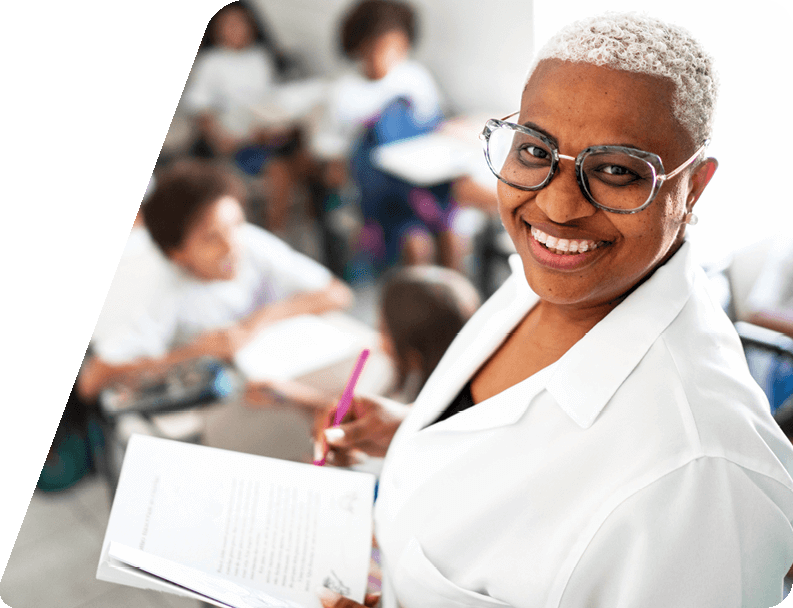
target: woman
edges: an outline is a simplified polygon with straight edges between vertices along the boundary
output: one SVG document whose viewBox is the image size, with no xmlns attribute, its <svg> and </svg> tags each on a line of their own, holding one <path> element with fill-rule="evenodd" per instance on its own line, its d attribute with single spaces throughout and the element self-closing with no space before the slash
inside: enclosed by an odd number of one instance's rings
<svg viewBox="0 0 793 608">
<path fill-rule="evenodd" d="M 782 600 L 783 577 L 793 561 L 793 450 L 770 416 L 767 401 L 749 375 L 736 332 L 707 292 L 705 276 L 695 263 L 684 235 L 696 202 L 716 170 L 716 160 L 702 157 L 711 126 L 715 87 L 710 58 L 687 32 L 649 17 L 609 14 L 566 27 L 542 50 L 523 93 L 518 124 L 490 120 L 485 130 L 489 163 L 499 178 L 499 214 L 517 249 L 513 276 L 473 317 L 441 361 L 390 445 L 374 517 L 389 600 L 404 606 L 702 607 L 773 606 Z M 325 606 L 354 606 L 349 601 L 329 599 Z"/>
</svg>

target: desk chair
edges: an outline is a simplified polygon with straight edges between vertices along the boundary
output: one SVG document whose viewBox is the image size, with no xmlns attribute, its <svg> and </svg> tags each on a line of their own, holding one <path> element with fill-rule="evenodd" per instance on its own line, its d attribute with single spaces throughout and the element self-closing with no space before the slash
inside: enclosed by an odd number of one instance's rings
<svg viewBox="0 0 793 608">
<path fill-rule="evenodd" d="M 744 347 L 750 371 L 768 397 L 773 416 L 787 436 L 793 436 L 793 339 L 781 333 L 746 322 L 737 322 L 735 325 Z"/>
<path fill-rule="evenodd" d="M 750 372 L 768 397 L 772 414 L 784 432 L 789 436 L 793 436 L 793 339 L 783 334 L 743 321 L 738 321 L 732 275 L 733 260 L 729 257 L 705 269 L 708 277 L 710 290 L 714 297 L 734 324 L 742 343 Z"/>
<path fill-rule="evenodd" d="M 65 489 L 87 472 L 95 472 L 106 481 L 112 498 L 116 488 L 127 443 L 132 434 L 136 433 L 192 443 L 200 443 L 204 429 L 204 418 L 198 408 L 219 402 L 238 388 L 235 379 L 226 368 L 210 361 L 198 360 L 182 365 L 181 382 L 175 382 L 172 373 L 147 391 L 119 396 L 119 391 L 106 388 L 94 404 L 85 402 L 73 386 L 53 444 L 55 452 L 65 439 L 71 443 L 65 446 L 73 451 L 84 446 L 85 455 L 68 455 L 80 468 L 74 481 L 57 483 L 51 471 L 44 471 L 38 487 L 48 490 Z M 185 371 L 200 371 L 191 378 L 184 379 Z"/>
</svg>

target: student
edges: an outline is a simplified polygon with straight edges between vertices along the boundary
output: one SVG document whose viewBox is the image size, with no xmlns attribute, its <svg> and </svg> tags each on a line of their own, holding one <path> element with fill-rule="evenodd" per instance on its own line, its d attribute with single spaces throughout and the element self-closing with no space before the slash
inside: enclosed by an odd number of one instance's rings
<svg viewBox="0 0 793 608">
<path fill-rule="evenodd" d="M 473 285 L 461 273 L 437 266 L 410 266 L 392 270 L 387 276 L 381 291 L 379 314 L 379 322 L 382 347 L 393 363 L 395 378 L 387 394 L 396 401 L 395 409 L 401 410 L 398 404 L 407 404 L 413 401 L 459 331 L 480 305 L 480 297 Z M 295 382 L 252 382 L 247 385 L 246 398 L 251 407 L 268 407 L 278 403 L 296 405 L 319 413 L 317 422 L 324 425 L 328 410 L 335 406 L 337 396 L 328 395 Z M 343 459 L 336 450 L 334 464 L 340 464 Z M 370 455 L 383 456 L 376 449 Z"/>
<path fill-rule="evenodd" d="M 406 3 L 394 0 L 364 0 L 354 5 L 343 19 L 340 30 L 340 45 L 345 56 L 356 63 L 356 70 L 340 77 L 332 86 L 323 126 L 313 139 L 313 153 L 328 161 L 324 169 L 324 183 L 329 189 L 340 188 L 351 178 L 360 192 L 361 210 L 365 224 L 359 242 L 381 267 L 390 266 L 401 259 L 410 264 L 433 263 L 437 241 L 439 260 L 444 266 L 460 268 L 458 247 L 450 226 L 455 209 L 448 184 L 428 189 L 416 188 L 381 171 L 369 159 L 376 146 L 433 130 L 443 118 L 439 89 L 429 71 L 409 56 L 416 39 L 416 17 L 412 8 Z"/>
<path fill-rule="evenodd" d="M 94 354 L 86 363 L 78 378 L 77 388 L 81 398 L 91 401 L 111 383 L 165 370 L 171 365 L 200 356 L 211 356 L 227 361 L 265 325 L 293 315 L 320 312 L 347 307 L 353 299 L 350 289 L 318 263 L 295 251 L 266 231 L 245 222 L 243 188 L 235 177 L 209 161 L 190 160 L 177 163 L 158 176 L 156 189 L 143 206 L 143 218 L 149 234 L 158 251 L 159 265 L 147 289 L 153 294 L 146 306 L 110 332 L 107 327 L 92 343 Z"/>
<path fill-rule="evenodd" d="M 196 156 L 206 158 L 230 158 L 238 169 L 249 175 L 259 175 L 266 164 L 273 163 L 261 185 L 269 194 L 265 221 L 269 229 L 281 230 L 283 222 L 283 212 L 291 187 L 291 168 L 298 146 L 297 134 L 291 127 L 284 129 L 265 128 L 257 123 L 251 108 L 264 102 L 273 91 L 277 81 L 288 71 L 289 59 L 277 48 L 272 37 L 247 2 L 237 1 L 225 6 L 210 20 L 183 97 L 183 105 L 192 118 L 199 136 L 191 152 Z"/>
</svg>

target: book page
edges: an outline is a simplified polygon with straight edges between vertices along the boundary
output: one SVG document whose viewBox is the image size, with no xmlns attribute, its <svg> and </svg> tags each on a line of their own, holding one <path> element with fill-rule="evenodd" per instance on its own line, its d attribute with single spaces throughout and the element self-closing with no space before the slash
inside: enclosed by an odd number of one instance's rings
<svg viewBox="0 0 793 608">
<path fill-rule="evenodd" d="M 374 477 L 366 474 L 284 461 L 134 434 L 129 443 L 107 529 L 97 578 L 135 586 L 164 589 L 168 586 L 137 572 L 116 568 L 107 554 L 111 541 L 168 559 L 199 571 L 311 607 L 320 607 L 314 590 L 323 584 L 357 601 L 364 600 L 371 546 Z"/>
<path fill-rule="evenodd" d="M 302 608 L 299 604 L 272 596 L 217 576 L 211 575 L 149 553 L 111 542 L 109 548 L 109 554 L 111 558 L 119 561 L 125 569 L 137 569 L 145 576 L 153 576 L 169 585 L 174 585 L 198 594 L 203 600 L 225 608 L 229 606 L 236 608 Z"/>
</svg>

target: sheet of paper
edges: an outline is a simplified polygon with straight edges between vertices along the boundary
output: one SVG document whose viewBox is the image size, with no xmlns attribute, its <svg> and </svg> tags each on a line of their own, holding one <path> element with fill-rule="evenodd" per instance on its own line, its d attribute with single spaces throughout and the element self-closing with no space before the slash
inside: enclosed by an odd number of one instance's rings
<svg viewBox="0 0 793 608">
<path fill-rule="evenodd" d="M 230 581 L 220 577 L 211 575 L 146 552 L 113 542 L 111 542 L 109 548 L 109 556 L 121 564 L 117 567 L 128 570 L 132 568 L 162 580 L 167 583 L 196 592 L 206 601 L 236 608 L 301 608 L 300 605 Z"/>
<path fill-rule="evenodd" d="M 373 153 L 373 161 L 379 168 L 418 186 L 431 186 L 450 181 L 473 171 L 475 165 L 484 163 L 481 146 L 452 136 L 439 133 L 431 133 L 379 146 Z"/>
<path fill-rule="evenodd" d="M 97 579 L 196 597 L 186 590 L 134 568 L 125 568 L 108 554 L 111 541 L 181 564 L 191 569 L 312 608 L 321 606 L 313 591 L 319 586 L 326 585 L 357 601 L 363 601 L 367 580 L 372 534 L 371 511 L 374 493 L 374 477 L 368 474 L 312 466 L 134 434 L 128 446 L 103 545 Z"/>
<path fill-rule="evenodd" d="M 345 332 L 320 317 L 309 315 L 300 315 L 264 328 L 251 342 L 235 355 L 235 364 L 245 377 L 251 380 L 283 380 L 294 379 L 337 362 L 356 356 L 363 346 L 360 337 Z"/>
</svg>

